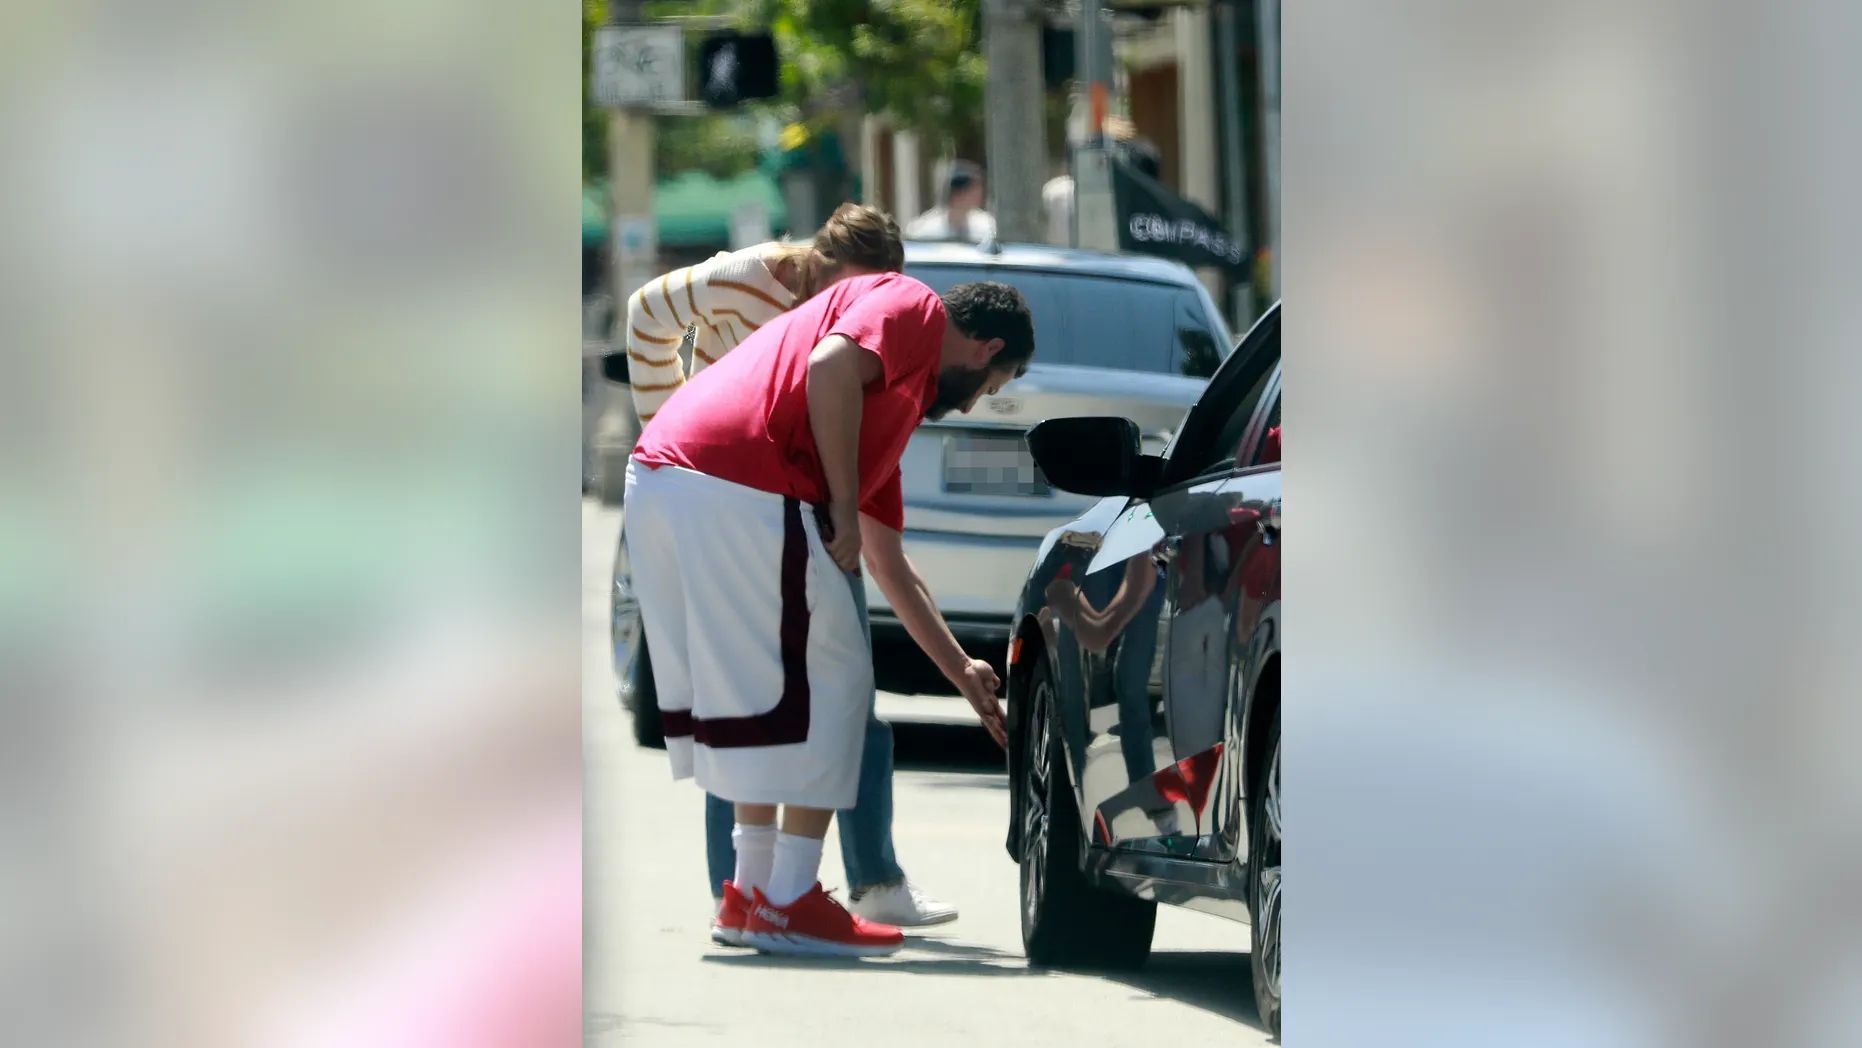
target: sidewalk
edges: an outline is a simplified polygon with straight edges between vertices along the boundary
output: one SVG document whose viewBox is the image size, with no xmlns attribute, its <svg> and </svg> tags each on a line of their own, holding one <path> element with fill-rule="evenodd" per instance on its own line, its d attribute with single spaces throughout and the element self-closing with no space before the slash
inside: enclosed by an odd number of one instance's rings
<svg viewBox="0 0 1862 1048">
<path fill-rule="evenodd" d="M 636 749 L 615 698 L 607 658 L 606 589 L 615 513 L 585 507 L 584 711 L 585 803 L 584 919 L 586 1043 L 592 1046 L 632 1041 L 671 1046 L 735 1044 L 754 1030 L 758 1046 L 809 1048 L 863 1041 L 902 1046 L 1014 1044 L 1029 1047 L 1145 1044 L 1160 1038 L 1239 1047 L 1272 1043 L 1254 1026 L 1244 925 L 1168 908 L 1160 909 L 1153 962 L 1144 972 L 1119 977 L 1030 971 L 1020 951 L 1017 870 L 1003 849 L 1007 797 L 1005 777 L 971 755 L 967 763 L 934 768 L 921 763 L 930 734 L 907 732 L 900 746 L 908 758 L 896 777 L 897 841 L 901 861 L 929 891 L 962 907 L 960 921 L 910 938 L 906 949 L 890 959 L 839 962 L 766 958 L 710 945 L 706 933 L 711 911 L 704 871 L 702 797 L 689 782 L 671 782 L 663 752 Z M 831 833 L 822 872 L 825 887 L 839 888 L 843 879 L 835 834 Z"/>
</svg>

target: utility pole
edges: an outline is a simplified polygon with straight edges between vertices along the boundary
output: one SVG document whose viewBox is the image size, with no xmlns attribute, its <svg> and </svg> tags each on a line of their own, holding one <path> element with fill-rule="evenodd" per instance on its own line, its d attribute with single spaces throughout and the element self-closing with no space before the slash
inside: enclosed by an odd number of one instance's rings
<svg viewBox="0 0 1862 1048">
<path fill-rule="evenodd" d="M 1220 56 L 1219 69 L 1222 88 L 1222 134 L 1229 233 L 1252 260 L 1253 246 L 1250 238 L 1245 157 L 1243 143 L 1242 97 L 1238 67 L 1241 37 L 1235 3 L 1225 2 L 1215 7 Z M 1234 313 L 1234 330 L 1247 330 L 1264 306 L 1257 297 L 1252 270 L 1246 282 L 1237 284 L 1230 305 Z"/>
<path fill-rule="evenodd" d="M 1105 123 L 1109 106 L 1113 68 L 1111 30 L 1102 0 L 1079 0 L 1076 30 L 1076 83 L 1088 116 L 1083 143 L 1075 150 L 1073 159 L 1075 244 L 1079 247 L 1111 252 L 1119 250 Z"/>
<path fill-rule="evenodd" d="M 1279 0 L 1258 0 L 1257 47 L 1260 58 L 1262 151 L 1266 189 L 1265 212 L 1260 221 L 1264 245 L 1272 252 L 1270 276 L 1272 296 L 1280 297 L 1280 253 L 1278 239 L 1280 224 L 1280 9 Z"/>
<path fill-rule="evenodd" d="M 1045 221 L 1041 192 L 1047 176 L 1044 91 L 1041 48 L 1042 6 L 1035 0 L 985 0 L 983 38 L 987 66 L 986 95 L 986 183 L 999 238 L 1002 242 L 1039 242 L 1044 239 Z"/>
<path fill-rule="evenodd" d="M 644 107 L 619 106 L 610 110 L 608 145 L 611 207 L 610 242 L 614 299 L 622 325 L 630 295 L 658 275 L 657 230 L 653 207 L 655 156 L 654 116 Z M 609 24 L 617 26 L 645 25 L 642 0 L 611 0 Z"/>
</svg>

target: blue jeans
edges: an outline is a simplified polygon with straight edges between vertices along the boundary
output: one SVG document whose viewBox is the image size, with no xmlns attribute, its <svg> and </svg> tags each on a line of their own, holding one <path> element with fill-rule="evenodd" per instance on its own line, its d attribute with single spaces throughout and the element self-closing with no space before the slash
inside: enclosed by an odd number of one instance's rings
<svg viewBox="0 0 1862 1048">
<path fill-rule="evenodd" d="M 902 880 L 904 875 L 896 860 L 892 836 L 894 747 L 891 727 L 877 718 L 874 704 L 876 696 L 870 696 L 863 755 L 855 807 L 836 813 L 848 889 L 861 890 Z M 706 798 L 707 863 L 713 897 L 723 897 L 723 883 L 735 875 L 735 854 L 731 836 L 734 825 L 734 805 L 709 793 Z M 866 596 L 863 577 L 849 574 L 849 579 L 862 624 L 871 643 Z"/>
</svg>

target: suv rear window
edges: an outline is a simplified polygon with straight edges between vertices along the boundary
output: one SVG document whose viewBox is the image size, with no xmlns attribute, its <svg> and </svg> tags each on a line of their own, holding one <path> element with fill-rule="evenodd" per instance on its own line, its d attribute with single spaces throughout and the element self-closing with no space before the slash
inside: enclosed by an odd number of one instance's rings
<svg viewBox="0 0 1862 1048">
<path fill-rule="evenodd" d="M 1210 318 L 1196 290 L 1169 284 L 1002 266 L 931 264 L 907 265 L 906 272 L 940 293 L 959 283 L 991 279 L 1007 283 L 1020 290 L 1032 310 L 1037 342 L 1035 361 L 1208 377 L 1226 354 L 1230 340 L 1217 319 Z"/>
</svg>

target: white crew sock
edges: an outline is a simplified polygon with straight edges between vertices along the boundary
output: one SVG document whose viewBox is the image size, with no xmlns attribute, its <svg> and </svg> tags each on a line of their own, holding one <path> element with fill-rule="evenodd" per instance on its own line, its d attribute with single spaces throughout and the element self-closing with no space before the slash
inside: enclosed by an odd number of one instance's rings
<svg viewBox="0 0 1862 1048">
<path fill-rule="evenodd" d="M 770 903 L 778 907 L 790 906 L 816 886 L 823 849 L 823 840 L 782 833 L 776 837 L 774 849 L 774 866 L 765 894 Z"/>
<path fill-rule="evenodd" d="M 753 889 L 767 890 L 771 876 L 778 834 L 776 825 L 748 825 L 739 823 L 734 826 L 732 838 L 736 859 L 733 881 L 734 887 L 747 898 L 751 896 Z"/>
</svg>

